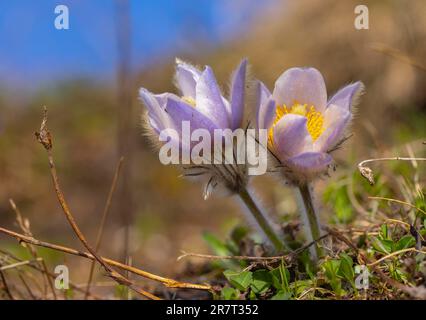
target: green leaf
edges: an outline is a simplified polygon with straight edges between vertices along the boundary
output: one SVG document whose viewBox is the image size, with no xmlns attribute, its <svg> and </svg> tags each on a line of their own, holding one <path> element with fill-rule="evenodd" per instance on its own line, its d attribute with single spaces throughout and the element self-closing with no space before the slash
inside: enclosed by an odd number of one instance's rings
<svg viewBox="0 0 426 320">
<path fill-rule="evenodd" d="M 235 254 L 231 252 L 227 245 L 213 234 L 208 232 L 204 232 L 206 233 L 203 233 L 203 238 L 214 253 L 215 254 L 220 256 L 229 255 Z M 218 268 L 227 269 L 235 267 L 239 267 L 237 261 L 229 260 L 217 260 L 211 262 L 214 267 Z"/>
<path fill-rule="evenodd" d="M 253 273 L 249 271 L 236 272 L 231 270 L 227 270 L 223 272 L 223 273 L 230 283 L 233 286 L 241 291 L 246 291 L 247 289 L 250 285 L 252 281 L 253 277 Z"/>
<path fill-rule="evenodd" d="M 306 250 L 299 254 L 299 258 L 298 258 L 304 267 L 306 272 L 310 279 L 314 279 L 315 277 L 315 270 L 316 268 L 311 259 L 309 254 L 309 250 Z"/>
<path fill-rule="evenodd" d="M 286 292 L 290 291 L 289 285 L 290 277 L 290 272 L 286 269 L 282 263 L 278 268 L 271 270 L 270 272 L 272 279 L 272 285 L 278 290 L 282 290 Z"/>
<path fill-rule="evenodd" d="M 382 253 L 388 254 L 392 252 L 393 244 L 394 244 L 393 241 L 389 240 L 381 239 L 374 237 L 372 239 L 372 245 L 375 250 Z"/>
<path fill-rule="evenodd" d="M 128 298 L 127 293 L 129 288 L 123 285 L 116 285 L 115 288 L 115 296 L 120 299 L 126 299 Z"/>
<path fill-rule="evenodd" d="M 250 291 L 249 296 L 249 300 L 257 300 L 257 298 L 256 294 L 252 291 Z"/>
<path fill-rule="evenodd" d="M 348 223 L 354 218 L 352 206 L 348 196 L 347 190 L 347 186 L 341 183 L 341 181 L 337 181 L 337 182 L 329 184 L 324 193 L 324 201 L 328 204 L 334 208 L 335 215 L 333 218 L 334 221 L 340 223 Z"/>
<path fill-rule="evenodd" d="M 74 297 L 74 292 L 72 288 L 67 289 L 65 290 L 65 294 L 67 299 L 73 299 Z"/>
<path fill-rule="evenodd" d="M 272 300 L 289 300 L 292 296 L 293 295 L 289 292 L 282 291 L 278 291 L 271 299 Z"/>
<path fill-rule="evenodd" d="M 254 272 L 253 273 L 252 278 L 251 289 L 257 294 L 261 294 L 265 292 L 269 289 L 272 284 L 272 278 L 270 272 L 267 270 L 258 270 Z"/>
<path fill-rule="evenodd" d="M 207 232 L 206 232 L 204 233 L 203 234 L 203 238 L 216 255 L 229 255 L 230 253 L 226 245 L 219 239 L 216 236 L 211 233 Z"/>
<path fill-rule="evenodd" d="M 387 240 L 391 239 L 389 237 L 388 226 L 386 224 L 382 224 L 380 230 L 379 238 L 380 237 L 382 239 L 389 239 Z"/>
<path fill-rule="evenodd" d="M 247 236 L 248 232 L 249 231 L 247 227 L 239 225 L 232 230 L 231 234 L 231 238 L 236 244 L 240 243 L 243 238 Z"/>
<path fill-rule="evenodd" d="M 224 287 L 221 292 L 221 299 L 228 300 L 238 300 L 240 295 L 240 292 L 236 289 L 229 287 Z"/>
<path fill-rule="evenodd" d="M 314 281 L 312 280 L 299 280 L 291 283 L 289 286 L 294 292 L 295 296 L 299 296 L 301 294 L 306 290 L 314 286 Z"/>
<path fill-rule="evenodd" d="M 349 282 L 353 287 L 354 285 L 354 279 L 355 273 L 353 267 L 353 261 L 351 257 L 345 253 L 341 253 L 340 256 L 340 260 L 341 262 L 339 267 L 338 274 L 340 276 Z"/>
<path fill-rule="evenodd" d="M 336 216 L 339 222 L 342 223 L 348 223 L 352 220 L 353 216 L 353 213 L 352 208 L 349 204 L 349 202 L 347 198 L 346 187 L 339 192 L 340 196 L 336 198 L 335 207 Z"/>
<path fill-rule="evenodd" d="M 341 281 L 337 274 L 341 264 L 341 260 L 332 259 L 330 260 L 324 261 L 322 265 L 323 270 L 326 277 L 336 295 L 340 296 L 342 292 L 341 285 Z"/>
<path fill-rule="evenodd" d="M 396 251 L 401 250 L 412 247 L 414 246 L 416 242 L 414 237 L 410 235 L 405 235 L 397 242 L 396 247 Z"/>
</svg>

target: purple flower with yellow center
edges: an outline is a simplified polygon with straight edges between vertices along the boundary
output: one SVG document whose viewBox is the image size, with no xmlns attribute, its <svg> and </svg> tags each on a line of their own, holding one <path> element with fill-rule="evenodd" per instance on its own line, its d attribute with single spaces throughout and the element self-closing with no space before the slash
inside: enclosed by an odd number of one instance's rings
<svg viewBox="0 0 426 320">
<path fill-rule="evenodd" d="M 245 127 L 244 120 L 246 75 L 247 61 L 243 60 L 234 72 L 231 79 L 230 94 L 229 99 L 225 98 L 222 94 L 211 67 L 207 66 L 202 70 L 180 60 L 176 60 L 176 68 L 175 81 L 181 95 L 171 93 L 153 94 L 144 88 L 140 88 L 140 97 L 146 107 L 145 121 L 149 131 L 154 138 L 158 139 L 165 130 L 172 129 L 177 132 L 177 136 L 170 137 L 172 142 L 181 150 L 191 150 L 194 146 L 190 143 L 185 143 L 183 136 L 184 132 L 183 123 L 188 121 L 190 125 L 190 134 L 197 129 L 207 129 L 213 137 L 215 129 L 240 129 Z M 203 197 L 207 198 L 216 186 L 224 187 L 233 194 L 237 194 L 251 213 L 262 230 L 279 252 L 284 246 L 247 189 L 247 169 L 245 164 L 228 163 L 203 165 L 191 163 L 187 166 L 182 166 L 185 170 L 185 176 L 197 176 L 208 177 Z"/>
<path fill-rule="evenodd" d="M 331 99 L 327 100 L 327 92 L 323 77 L 319 71 L 313 68 L 291 68 L 283 73 L 276 82 L 272 95 L 264 84 L 259 81 L 258 94 L 257 124 L 259 128 L 268 130 L 268 148 L 278 162 L 286 181 L 295 186 L 300 204 L 300 211 L 308 242 L 318 240 L 321 236 L 321 228 L 313 197 L 313 187 L 311 183 L 316 177 L 327 172 L 333 161 L 330 153 L 338 147 L 345 139 L 345 134 L 353 116 L 353 109 L 363 89 L 363 84 L 359 82 L 352 83 L 338 91 Z M 312 257 L 315 261 L 322 255 L 321 244 L 318 242 L 310 248 Z"/>
<path fill-rule="evenodd" d="M 272 95 L 263 84 L 259 82 L 259 95 L 257 121 L 259 128 L 268 129 L 268 148 L 283 167 L 283 172 L 290 183 L 298 184 L 311 181 L 320 174 L 326 172 L 333 161 L 330 154 L 345 138 L 345 132 L 352 118 L 354 103 L 361 93 L 363 86 L 361 82 L 356 82 L 343 88 L 327 101 L 327 92 L 323 77 L 318 70 L 311 68 L 291 68 L 283 73 L 277 80 Z"/>
</svg>

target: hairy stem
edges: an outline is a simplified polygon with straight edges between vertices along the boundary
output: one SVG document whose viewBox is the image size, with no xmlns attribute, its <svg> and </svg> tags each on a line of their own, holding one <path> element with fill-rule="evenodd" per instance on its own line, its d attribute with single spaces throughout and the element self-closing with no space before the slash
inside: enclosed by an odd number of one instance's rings
<svg viewBox="0 0 426 320">
<path fill-rule="evenodd" d="M 319 220 L 313 201 L 311 190 L 309 184 L 305 183 L 298 187 L 302 201 L 300 210 L 305 227 L 307 237 L 309 242 L 317 240 L 321 237 L 321 232 Z M 311 253 L 312 257 L 315 262 L 323 255 L 321 244 L 317 242 L 316 244 L 311 247 Z"/>
<path fill-rule="evenodd" d="M 269 223 L 267 219 L 258 206 L 254 200 L 252 196 L 246 188 L 244 188 L 239 192 L 239 196 L 244 203 L 247 207 L 259 226 L 270 241 L 274 247 L 277 252 L 281 252 L 285 247 L 284 243 L 278 236 L 272 227 Z"/>
</svg>

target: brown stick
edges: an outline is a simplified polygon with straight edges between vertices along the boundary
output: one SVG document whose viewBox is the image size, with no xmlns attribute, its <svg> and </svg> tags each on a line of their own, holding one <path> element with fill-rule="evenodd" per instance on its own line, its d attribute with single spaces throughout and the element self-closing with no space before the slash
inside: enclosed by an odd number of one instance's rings
<svg viewBox="0 0 426 320">
<path fill-rule="evenodd" d="M 108 215 L 112 200 L 112 198 L 116 188 L 118 179 L 122 166 L 125 157 L 121 157 L 117 165 L 111 185 L 105 206 L 103 212 L 100 224 L 97 235 L 95 246 L 95 251 L 98 252 L 102 241 L 104 229 L 106 221 Z M 89 294 L 94 271 L 95 261 L 92 261 L 85 295 L 84 298 L 86 300 Z"/>
<path fill-rule="evenodd" d="M 58 276 L 41 267 L 31 264 L 25 265 L 36 270 L 40 272 L 45 272 L 48 277 L 49 277 L 50 281 Z M 17 257 L 12 254 L 1 249 L 0 248 L 0 253 L 1 253 L 9 259 L 14 260 L 18 262 L 22 262 L 25 261 Z M 81 288 L 70 281 L 69 284 L 71 288 L 82 293 L 85 293 L 85 290 L 81 289 Z M 90 297 L 96 300 L 101 300 L 101 298 L 91 293 Z"/>
<path fill-rule="evenodd" d="M 24 277 L 21 273 L 18 273 L 18 276 L 25 288 L 30 297 L 34 300 L 36 300 L 36 296 L 35 296 L 30 287 L 27 283 Z"/>
<path fill-rule="evenodd" d="M 102 260 L 106 263 L 110 265 L 146 278 L 152 280 L 163 283 L 166 287 L 173 288 L 191 289 L 206 290 L 211 291 L 212 287 L 208 284 L 204 285 L 180 282 L 175 280 L 159 276 L 145 271 L 122 263 L 108 258 L 102 257 Z M 4 228 L 0 227 L 0 233 L 2 233 L 13 237 L 19 241 L 55 250 L 74 255 L 86 258 L 91 260 L 95 260 L 95 257 L 90 253 L 76 250 L 71 248 L 38 240 L 32 237 L 29 237 Z"/>
<path fill-rule="evenodd" d="M 0 270 L 0 277 L 3 283 L 4 289 L 6 293 L 10 300 L 15 300 L 12 294 L 8 285 L 5 277 L 3 271 Z"/>
<path fill-rule="evenodd" d="M 89 244 L 76 222 L 70 210 L 60 187 L 59 181 L 52 153 L 52 137 L 47 128 L 47 109 L 44 107 L 44 115 L 40 129 L 40 131 L 36 133 L 37 140 L 43 145 L 47 153 L 50 167 L 50 171 L 57 197 L 60 204 L 67 219 L 75 234 L 85 247 L 101 265 L 106 271 L 108 276 L 115 280 L 120 284 L 124 285 L 132 289 L 141 295 L 151 299 L 158 300 L 159 298 L 134 285 L 131 281 L 114 270 L 106 263 L 102 259 Z"/>
<path fill-rule="evenodd" d="M 9 199 L 9 202 L 16 216 L 16 220 L 20 228 L 24 233 L 25 235 L 29 236 L 33 236 L 30 228 L 30 224 L 28 220 L 23 218 L 23 216 L 21 212 L 15 203 L 13 199 Z M 37 251 L 33 246 L 29 245 L 28 248 L 29 252 L 37 262 L 39 265 L 40 269 L 47 271 L 46 265 L 43 259 L 39 258 Z M 51 278 L 44 272 L 42 272 L 42 276 L 44 284 L 44 291 L 46 291 L 46 283 L 48 284 L 52 292 L 53 296 L 56 301 L 57 297 Z M 46 294 L 46 292 L 43 293 Z"/>
<path fill-rule="evenodd" d="M 183 252 L 183 254 L 177 258 L 178 261 L 184 258 L 189 257 L 194 257 L 213 260 L 234 260 L 257 261 L 268 261 L 273 262 L 283 260 L 288 260 L 296 256 L 313 245 L 329 236 L 329 233 L 323 235 L 317 239 L 312 241 L 304 246 L 286 255 L 276 256 L 265 257 L 247 256 L 229 256 L 211 255 L 205 254 L 191 253 Z"/>
</svg>

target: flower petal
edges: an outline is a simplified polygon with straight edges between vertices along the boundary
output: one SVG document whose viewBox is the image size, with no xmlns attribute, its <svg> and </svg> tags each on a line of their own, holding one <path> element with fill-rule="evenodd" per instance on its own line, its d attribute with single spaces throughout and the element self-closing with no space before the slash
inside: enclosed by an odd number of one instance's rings
<svg viewBox="0 0 426 320">
<path fill-rule="evenodd" d="M 187 104 L 177 97 L 169 96 L 166 102 L 166 111 L 171 118 L 173 122 L 175 127 L 178 131 L 182 131 L 182 121 L 189 121 L 191 128 L 191 132 L 196 129 L 203 128 L 213 132 L 213 130 L 218 128 L 216 124 L 211 120 L 195 108 Z"/>
<path fill-rule="evenodd" d="M 229 115 L 225 105 L 218 85 L 212 70 L 208 65 L 203 72 L 201 76 L 197 82 L 196 89 L 196 109 L 206 116 L 215 123 L 218 127 L 223 128 L 229 128 Z"/>
<path fill-rule="evenodd" d="M 233 74 L 231 84 L 231 117 L 232 121 L 231 125 L 231 129 L 236 129 L 241 127 L 241 123 L 243 118 L 244 108 L 245 91 L 246 75 L 247 59 L 243 59 L 240 64 L 236 70 Z"/>
<path fill-rule="evenodd" d="M 179 59 L 176 59 L 176 70 L 175 79 L 177 86 L 180 90 L 182 95 L 188 97 L 195 99 L 196 95 L 196 84 L 201 75 L 201 71 L 194 66 L 188 63 L 186 63 Z"/>
<path fill-rule="evenodd" d="M 327 101 L 327 94 L 324 80 L 320 72 L 314 68 L 291 68 L 284 72 L 278 79 L 275 84 L 273 95 L 277 103 L 281 105 L 284 104 L 288 106 L 292 106 L 296 102 L 303 104 L 313 105 L 317 111 L 321 112 L 325 109 Z"/>
<path fill-rule="evenodd" d="M 141 101 L 142 100 L 148 111 L 148 115 L 149 121 L 153 129 L 159 134 L 161 130 L 168 128 L 173 127 L 172 121 L 168 115 L 165 110 L 165 102 L 169 94 L 164 94 L 156 95 L 144 88 L 141 88 L 139 92 Z"/>
<path fill-rule="evenodd" d="M 328 153 L 314 152 L 306 152 L 287 159 L 286 164 L 291 167 L 295 172 L 300 171 L 300 174 L 307 176 L 318 173 L 326 171 L 328 167 L 333 161 L 332 157 Z"/>
<path fill-rule="evenodd" d="M 328 105 L 336 105 L 350 112 L 353 105 L 357 102 L 359 95 L 363 92 L 364 86 L 362 82 L 359 81 L 352 84 L 348 85 L 341 89 L 329 100 Z"/>
<path fill-rule="evenodd" d="M 257 91 L 257 125 L 259 129 L 269 129 L 272 125 L 275 118 L 276 108 L 276 104 L 271 95 L 269 91 L 263 83 L 259 81 Z"/>
<path fill-rule="evenodd" d="M 277 153 L 277 156 L 283 161 L 287 158 L 294 156 L 302 152 L 312 150 L 312 139 L 307 129 L 306 125 L 307 121 L 306 117 L 293 114 L 288 114 L 280 119 L 273 129 L 274 148 Z"/>
<path fill-rule="evenodd" d="M 346 129 L 352 117 L 351 113 L 345 108 L 332 104 L 327 107 L 327 108 L 324 114 L 324 126 L 326 129 L 319 137 L 315 142 L 314 149 L 321 152 L 326 152 L 331 149 L 339 142 L 344 138 L 345 129 Z"/>
</svg>

